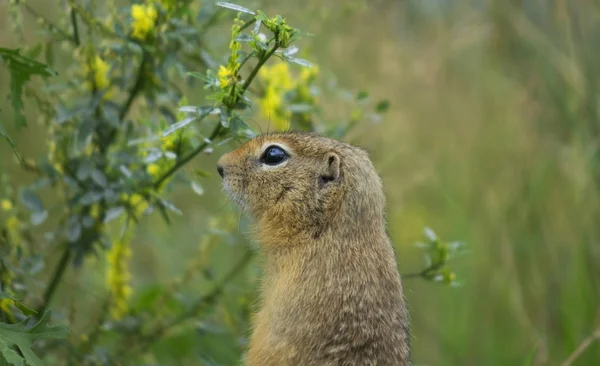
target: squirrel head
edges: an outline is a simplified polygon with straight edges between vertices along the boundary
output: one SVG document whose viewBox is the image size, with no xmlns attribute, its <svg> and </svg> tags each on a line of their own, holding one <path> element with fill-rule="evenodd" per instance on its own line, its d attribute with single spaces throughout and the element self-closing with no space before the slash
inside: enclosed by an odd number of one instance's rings
<svg viewBox="0 0 600 366">
<path fill-rule="evenodd" d="M 354 235 L 352 231 L 369 226 L 374 230 L 384 230 L 384 211 L 385 201 L 381 182 L 366 152 L 356 147 L 331 139 L 308 133 L 286 132 L 266 134 L 253 138 L 237 149 L 224 155 L 218 160 L 217 169 L 223 180 L 223 186 L 228 196 L 257 220 L 259 239 L 264 245 L 279 245 L 292 241 L 319 240 L 322 236 L 331 234 Z"/>
</svg>

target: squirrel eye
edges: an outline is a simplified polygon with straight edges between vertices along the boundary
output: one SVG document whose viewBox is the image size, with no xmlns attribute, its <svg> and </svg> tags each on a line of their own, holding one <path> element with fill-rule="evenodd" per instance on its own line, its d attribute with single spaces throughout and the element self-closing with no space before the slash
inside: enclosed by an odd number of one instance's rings
<svg viewBox="0 0 600 366">
<path fill-rule="evenodd" d="M 273 166 L 281 163 L 287 159 L 288 157 L 287 153 L 284 150 L 277 146 L 269 146 L 266 150 L 260 159 L 262 163 Z"/>
</svg>

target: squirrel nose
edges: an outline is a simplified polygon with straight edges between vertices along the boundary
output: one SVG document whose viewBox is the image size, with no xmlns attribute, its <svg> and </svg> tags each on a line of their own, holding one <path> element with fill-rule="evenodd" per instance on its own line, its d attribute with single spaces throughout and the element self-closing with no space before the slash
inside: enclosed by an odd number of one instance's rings
<svg viewBox="0 0 600 366">
<path fill-rule="evenodd" d="M 218 164 L 217 165 L 217 170 L 219 174 L 221 177 L 222 179 L 224 176 L 224 170 L 222 166 Z"/>
</svg>

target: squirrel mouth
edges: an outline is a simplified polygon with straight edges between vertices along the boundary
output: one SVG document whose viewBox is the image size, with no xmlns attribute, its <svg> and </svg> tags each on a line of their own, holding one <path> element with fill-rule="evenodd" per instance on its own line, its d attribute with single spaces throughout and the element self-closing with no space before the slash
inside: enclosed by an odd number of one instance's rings
<svg viewBox="0 0 600 366">
<path fill-rule="evenodd" d="M 229 182 L 225 179 L 224 178 L 222 185 L 222 187 L 227 196 L 232 201 L 236 204 L 243 210 L 247 211 L 247 205 L 240 192 L 236 192 L 231 189 Z"/>
</svg>

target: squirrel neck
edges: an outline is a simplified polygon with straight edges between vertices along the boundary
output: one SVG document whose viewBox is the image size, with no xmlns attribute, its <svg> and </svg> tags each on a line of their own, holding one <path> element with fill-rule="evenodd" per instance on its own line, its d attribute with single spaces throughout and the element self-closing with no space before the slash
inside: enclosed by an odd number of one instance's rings
<svg viewBox="0 0 600 366">
<path fill-rule="evenodd" d="M 364 212 L 355 215 L 337 215 L 334 219 L 319 236 L 315 237 L 314 232 L 309 230 L 304 231 L 299 230 L 290 236 L 290 229 L 282 226 L 265 228 L 258 230 L 266 235 L 260 235 L 263 251 L 267 260 L 268 267 L 276 273 L 289 270 L 297 270 L 299 266 L 304 268 L 312 263 L 326 262 L 330 264 L 332 271 L 341 271 L 349 264 L 354 267 L 368 260 L 371 264 L 389 262 L 394 269 L 396 265 L 392 248 L 385 229 L 385 223 L 382 215 L 368 214 Z"/>
</svg>

